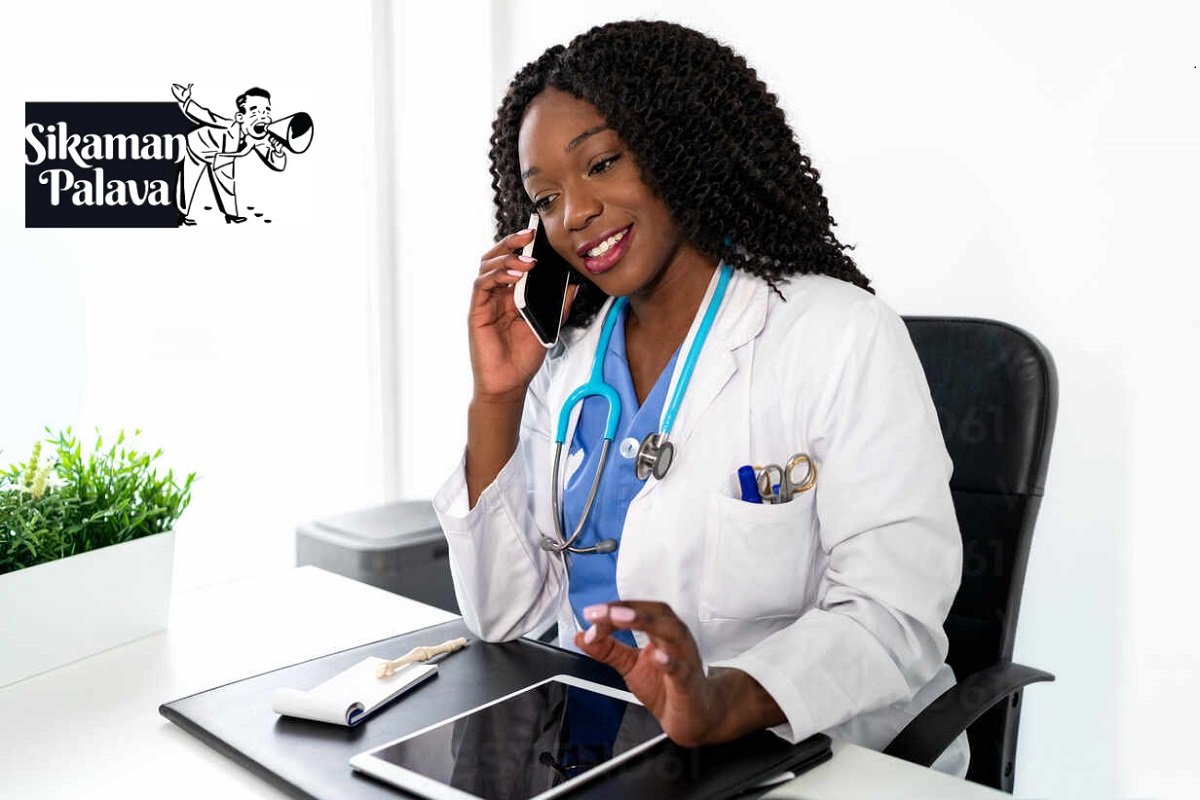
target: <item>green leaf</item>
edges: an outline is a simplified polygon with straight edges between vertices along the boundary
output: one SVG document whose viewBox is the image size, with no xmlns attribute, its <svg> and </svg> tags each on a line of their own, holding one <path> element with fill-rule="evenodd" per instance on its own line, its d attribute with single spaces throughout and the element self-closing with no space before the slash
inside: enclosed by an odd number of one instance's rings
<svg viewBox="0 0 1200 800">
<path fill-rule="evenodd" d="M 60 483 L 37 498 L 20 489 L 22 477 L 34 462 L 12 464 L 0 473 L 0 574 L 31 565 L 170 529 L 191 501 L 191 487 L 197 473 L 189 473 L 182 486 L 177 483 L 172 469 L 160 478 L 153 463 L 162 455 L 161 447 L 151 454 L 139 453 L 134 443 L 122 448 L 128 439 L 122 429 L 109 449 L 103 449 L 104 438 L 97 427 L 96 446 L 86 454 L 70 426 L 55 434 L 48 425 L 44 428 L 53 453 L 47 460 Z"/>
</svg>

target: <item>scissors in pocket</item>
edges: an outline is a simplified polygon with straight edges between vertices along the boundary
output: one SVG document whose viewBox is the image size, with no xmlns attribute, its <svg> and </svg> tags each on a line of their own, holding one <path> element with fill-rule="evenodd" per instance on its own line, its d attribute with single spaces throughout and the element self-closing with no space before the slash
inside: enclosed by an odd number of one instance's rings
<svg viewBox="0 0 1200 800">
<path fill-rule="evenodd" d="M 761 467 L 755 467 L 760 496 L 765 501 L 771 503 L 783 503 L 790 502 L 793 495 L 807 491 L 815 485 L 817 474 L 816 465 L 806 453 L 798 453 L 789 458 L 783 467 L 777 464 L 771 464 Z M 802 465 L 806 465 L 806 471 L 801 479 L 796 478 L 795 471 Z"/>
</svg>

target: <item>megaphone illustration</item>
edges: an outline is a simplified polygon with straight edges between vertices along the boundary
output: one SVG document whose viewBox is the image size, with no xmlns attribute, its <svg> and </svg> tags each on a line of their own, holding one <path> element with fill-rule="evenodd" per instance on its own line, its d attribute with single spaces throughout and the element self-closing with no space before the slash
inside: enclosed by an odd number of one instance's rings
<svg viewBox="0 0 1200 800">
<path fill-rule="evenodd" d="M 290 116 L 277 120 L 269 125 L 266 130 L 267 136 L 273 141 L 277 142 L 287 149 L 297 154 L 305 152 L 311 144 L 313 133 L 313 123 L 310 115 L 304 112 L 299 112 Z"/>
</svg>

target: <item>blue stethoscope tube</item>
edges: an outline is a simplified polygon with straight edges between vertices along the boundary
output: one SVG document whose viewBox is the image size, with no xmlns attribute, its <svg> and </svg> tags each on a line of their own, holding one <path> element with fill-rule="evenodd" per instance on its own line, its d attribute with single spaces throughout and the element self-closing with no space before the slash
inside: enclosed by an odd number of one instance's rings
<svg viewBox="0 0 1200 800">
<path fill-rule="evenodd" d="M 540 543 L 543 549 L 560 553 L 566 551 L 579 554 L 612 552 L 617 546 L 615 539 L 604 539 L 594 546 L 578 548 L 572 546 L 581 533 L 589 516 L 607 460 L 608 451 L 615 436 L 621 414 L 621 402 L 617 392 L 603 379 L 604 362 L 613 331 L 628 298 L 619 297 L 611 305 L 603 324 L 589 379 L 568 396 L 559 414 L 555 438 L 556 447 L 552 472 L 552 511 L 558 539 L 543 537 Z M 580 519 L 569 538 L 565 536 L 561 506 L 562 491 L 559 481 L 561 451 L 565 441 L 572 408 L 590 396 L 600 396 L 608 402 L 608 408 L 599 461 Z M 714 292 L 687 356 L 663 420 L 662 431 L 647 435 L 637 453 L 636 471 L 639 479 L 646 480 L 651 475 L 660 480 L 665 476 L 673 459 L 673 448 L 668 438 L 701 351 L 723 299 L 732 271 L 732 266 L 722 264 Z"/>
</svg>

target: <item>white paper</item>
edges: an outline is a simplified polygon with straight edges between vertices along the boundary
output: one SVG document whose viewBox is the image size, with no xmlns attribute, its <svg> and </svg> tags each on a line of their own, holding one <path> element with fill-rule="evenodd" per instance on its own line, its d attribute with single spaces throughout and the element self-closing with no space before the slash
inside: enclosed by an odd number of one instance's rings
<svg viewBox="0 0 1200 800">
<path fill-rule="evenodd" d="M 368 657 L 310 690 L 279 688 L 273 695 L 272 708 L 278 714 L 347 726 L 360 722 L 387 701 L 437 672 L 437 664 L 416 663 L 401 667 L 389 678 L 380 679 L 375 675 L 379 666 L 387 663 L 387 659 Z"/>
</svg>

